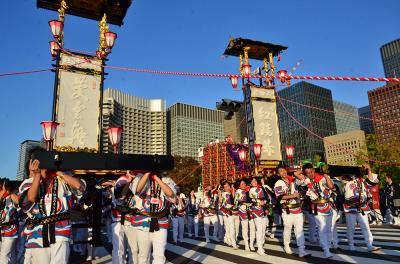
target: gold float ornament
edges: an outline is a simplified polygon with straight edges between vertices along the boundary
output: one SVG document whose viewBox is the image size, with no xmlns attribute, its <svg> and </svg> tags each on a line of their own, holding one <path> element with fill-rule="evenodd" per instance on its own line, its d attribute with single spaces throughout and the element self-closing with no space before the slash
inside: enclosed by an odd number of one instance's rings
<svg viewBox="0 0 400 264">
<path fill-rule="evenodd" d="M 99 48 L 97 52 L 96 52 L 98 57 L 100 58 L 104 58 L 106 54 L 106 47 L 107 49 L 105 33 L 109 32 L 109 28 L 107 24 L 107 17 L 105 13 L 104 13 L 103 17 L 99 23 L 100 36 L 99 37 Z"/>
<path fill-rule="evenodd" d="M 57 146 L 53 148 L 55 151 L 64 152 L 82 152 L 93 153 L 97 153 L 98 151 L 96 149 L 92 148 L 86 148 L 88 147 L 83 148 L 68 146 Z"/>
<path fill-rule="evenodd" d="M 67 4 L 66 4 L 65 0 L 62 0 L 60 4 L 60 8 L 58 10 L 59 16 L 59 20 L 63 22 L 64 22 L 65 12 L 68 8 Z"/>
</svg>

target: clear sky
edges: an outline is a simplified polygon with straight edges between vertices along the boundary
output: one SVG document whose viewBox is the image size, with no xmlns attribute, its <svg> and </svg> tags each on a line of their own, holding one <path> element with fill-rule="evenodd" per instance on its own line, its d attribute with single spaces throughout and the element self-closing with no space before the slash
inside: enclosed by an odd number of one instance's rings
<svg viewBox="0 0 400 264">
<path fill-rule="evenodd" d="M 221 58 L 230 36 L 248 38 L 289 46 L 277 68 L 290 69 L 298 60 L 304 59 L 296 74 L 305 75 L 370 76 L 383 77 L 383 70 L 379 50 L 381 45 L 400 37 L 400 0 L 292 0 L 282 1 L 260 0 L 247 1 L 233 0 L 134 0 L 121 27 L 111 25 L 110 30 L 119 34 L 113 52 L 109 57 L 108 65 L 164 70 L 221 73 L 237 73 L 238 59 L 234 57 Z M 50 119 L 54 78 L 54 73 L 46 73 L 0 77 L 1 100 L 0 107 L 0 150 L 0 177 L 15 178 L 19 144 L 26 139 L 41 139 L 40 121 Z M 47 22 L 58 17 L 57 13 L 36 8 L 36 0 L 4 1 L 0 8 L 0 52 L 0 73 L 36 69 L 49 68 L 52 63 L 48 43 L 52 38 Z M 169 106 L 177 101 L 213 108 L 220 98 L 242 98 L 242 93 L 233 91 L 227 79 L 166 76 L 108 70 L 109 74 L 104 86 L 122 90 L 131 94 L 148 98 L 164 98 Z M 78 50 L 95 51 L 98 45 L 98 22 L 67 15 L 65 25 L 65 47 Z M 384 83 L 337 82 L 313 82 L 332 90 L 334 99 L 361 107 L 368 104 L 367 91 Z"/>
</svg>

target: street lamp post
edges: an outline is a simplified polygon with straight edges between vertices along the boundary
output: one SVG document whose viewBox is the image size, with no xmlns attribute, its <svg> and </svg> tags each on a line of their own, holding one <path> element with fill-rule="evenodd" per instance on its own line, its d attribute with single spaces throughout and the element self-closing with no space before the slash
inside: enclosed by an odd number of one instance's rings
<svg viewBox="0 0 400 264">
<path fill-rule="evenodd" d="M 54 121 L 43 121 L 41 122 L 43 138 L 46 142 L 47 147 L 47 151 L 51 151 L 53 147 L 53 142 L 55 137 L 57 126 L 60 124 Z"/>
<path fill-rule="evenodd" d="M 122 132 L 122 128 L 118 127 L 112 127 L 107 130 L 110 141 L 113 146 L 114 150 L 115 155 L 116 154 L 118 153 L 118 148 L 117 150 L 118 145 L 120 142 Z"/>
<path fill-rule="evenodd" d="M 284 148 L 286 148 L 286 153 L 288 160 L 289 158 L 290 163 L 290 167 L 292 167 L 294 154 L 294 149 L 295 149 L 294 145 L 288 145 Z"/>
</svg>

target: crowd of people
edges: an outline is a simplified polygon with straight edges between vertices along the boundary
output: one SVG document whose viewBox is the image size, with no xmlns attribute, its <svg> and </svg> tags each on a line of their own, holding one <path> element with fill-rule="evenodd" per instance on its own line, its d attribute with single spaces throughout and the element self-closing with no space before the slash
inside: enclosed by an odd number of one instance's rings
<svg viewBox="0 0 400 264">
<path fill-rule="evenodd" d="M 97 257 L 93 237 L 98 235 L 94 228 L 83 229 L 78 227 L 80 223 L 76 212 L 92 211 L 101 206 L 100 215 L 92 215 L 91 224 L 103 218 L 109 240 L 112 244 L 112 262 L 116 264 L 133 263 L 166 263 L 165 250 L 171 226 L 170 240 L 177 245 L 184 242 L 186 238 L 201 239 L 199 229 L 203 226 L 205 242 L 210 243 L 224 243 L 236 250 L 240 248 L 265 256 L 265 243 L 267 238 L 274 238 L 277 227 L 283 226 L 282 246 L 287 254 L 294 254 L 290 246 L 292 229 L 295 235 L 299 257 L 310 256 L 305 247 L 304 222 L 308 223 L 308 242 L 320 245 L 326 258 L 331 258 L 339 248 L 336 224 L 343 218 L 347 226 L 347 239 L 350 250 L 355 250 L 354 235 L 357 222 L 361 229 L 367 249 L 371 252 L 380 249 L 374 245 L 370 227 L 371 221 L 380 221 L 375 217 L 378 213 L 372 202 L 373 191 L 379 182 L 379 177 L 365 164 L 365 175 L 346 175 L 335 181 L 327 174 L 316 172 L 312 164 L 305 164 L 301 170 L 289 171 L 281 166 L 274 177 L 252 177 L 231 182 L 224 180 L 215 186 L 208 186 L 200 193 L 193 190 L 186 196 L 166 173 L 141 171 L 130 171 L 116 180 L 104 180 L 96 183 L 100 196 L 89 194 L 86 181 L 75 176 L 71 172 L 51 171 L 40 168 L 39 160 L 31 159 L 29 163 L 29 177 L 19 187 L 12 186 L 7 179 L 0 179 L 0 206 L 1 226 L 0 263 L 68 263 L 71 249 L 91 259 Z M 391 177 L 386 175 L 386 185 L 384 190 L 386 209 L 385 218 L 388 223 L 397 223 L 398 213 L 393 200 L 395 190 Z M 88 241 L 85 245 L 77 241 Z"/>
</svg>

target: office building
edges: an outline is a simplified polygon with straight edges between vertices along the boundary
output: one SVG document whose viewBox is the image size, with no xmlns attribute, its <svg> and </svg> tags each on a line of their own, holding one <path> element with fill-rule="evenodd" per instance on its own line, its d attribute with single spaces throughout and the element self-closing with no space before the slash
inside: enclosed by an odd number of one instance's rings
<svg viewBox="0 0 400 264">
<path fill-rule="evenodd" d="M 387 85 L 377 88 L 368 92 L 368 96 L 373 122 L 374 131 L 378 138 L 381 143 L 385 143 L 389 144 L 393 140 L 400 140 L 400 83 L 388 83 Z"/>
<path fill-rule="evenodd" d="M 381 57 L 384 69 L 385 76 L 388 77 L 395 77 L 399 78 L 400 76 L 400 39 L 399 39 L 392 41 L 383 45 L 380 49 Z"/>
<path fill-rule="evenodd" d="M 328 164 L 334 165 L 349 166 L 357 166 L 357 155 L 361 153 L 365 155 L 367 151 L 366 148 L 365 136 L 365 132 L 361 130 L 355 130 L 335 135 L 326 137 L 324 138 L 325 156 Z"/>
<path fill-rule="evenodd" d="M 346 132 L 360 129 L 358 110 L 355 106 L 342 102 L 334 100 L 333 99 L 333 103 L 337 133 L 338 134 L 340 134 Z"/>
<path fill-rule="evenodd" d="M 108 89 L 104 91 L 103 108 L 103 127 L 104 131 L 103 142 L 103 150 L 105 153 L 113 151 L 106 132 L 109 127 L 122 127 L 123 129 L 120 143 L 118 147 L 118 152 L 126 154 L 152 154 L 165 155 L 167 151 L 166 146 L 167 141 L 166 122 L 166 104 L 164 100 L 160 99 L 147 99 L 130 95 L 114 89 Z"/>
<path fill-rule="evenodd" d="M 26 166 L 27 166 L 29 158 L 29 153 L 33 148 L 42 147 L 42 142 L 33 140 L 24 140 L 20 145 L 19 150 L 18 165 L 17 169 L 16 180 L 17 180 L 21 181 L 29 177 L 28 176 Z"/>
<path fill-rule="evenodd" d="M 290 113 L 304 126 L 320 136 L 324 137 L 336 134 L 336 126 L 333 105 L 332 94 L 330 90 L 307 82 L 302 81 L 291 86 L 278 91 L 278 95 L 282 98 L 282 102 Z M 298 164 L 300 160 L 309 159 L 313 159 L 316 154 L 323 156 L 324 152 L 324 146 L 322 140 L 314 136 L 296 123 L 286 112 L 279 102 L 277 102 L 280 131 L 281 134 L 282 156 L 287 164 L 289 163 L 286 157 L 285 148 L 286 145 L 295 145 L 295 150 L 293 163 Z M 289 102 L 284 100 L 287 99 L 302 104 L 330 110 L 332 112 L 322 111 Z"/>
<path fill-rule="evenodd" d="M 224 112 L 217 110 L 210 109 L 181 103 L 177 103 L 168 108 L 168 143 L 168 149 L 173 156 L 185 156 L 192 157 L 199 161 L 198 152 L 199 146 L 203 146 L 218 138 L 221 142 L 225 138 L 223 121 L 224 117 Z"/>
<path fill-rule="evenodd" d="M 247 133 L 246 118 L 245 107 L 243 103 L 242 105 L 238 111 L 234 113 L 231 119 L 229 120 L 223 120 L 224 128 L 224 135 L 227 135 L 225 136 L 231 135 L 233 140 L 235 143 L 239 143 L 243 142 L 244 137 L 247 137 Z"/>
<path fill-rule="evenodd" d="M 365 133 L 370 134 L 374 134 L 374 132 L 372 118 L 370 107 L 371 106 L 367 105 L 358 109 L 359 117 L 360 129 L 364 131 Z"/>
</svg>

